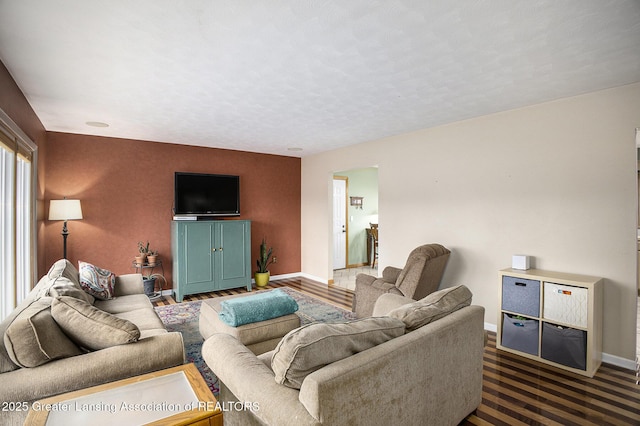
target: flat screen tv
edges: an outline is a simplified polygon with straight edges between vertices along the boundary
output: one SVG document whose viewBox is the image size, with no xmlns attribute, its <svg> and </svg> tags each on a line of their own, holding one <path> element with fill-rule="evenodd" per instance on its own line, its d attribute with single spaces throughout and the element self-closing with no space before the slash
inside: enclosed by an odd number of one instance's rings
<svg viewBox="0 0 640 426">
<path fill-rule="evenodd" d="M 179 172 L 175 172 L 174 211 L 175 216 L 240 216 L 239 192 L 239 176 Z"/>
</svg>

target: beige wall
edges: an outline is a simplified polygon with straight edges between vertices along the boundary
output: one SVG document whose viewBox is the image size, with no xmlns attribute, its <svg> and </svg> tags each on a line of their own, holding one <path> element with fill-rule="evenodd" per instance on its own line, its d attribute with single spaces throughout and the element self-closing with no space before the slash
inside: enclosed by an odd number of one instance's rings
<svg viewBox="0 0 640 426">
<path fill-rule="evenodd" d="M 537 268 L 605 277 L 605 297 L 604 352 L 622 362 L 635 357 L 637 182 L 636 171 L 635 128 L 640 126 L 640 83 L 422 130 L 303 158 L 302 165 L 302 272 L 326 280 L 331 277 L 330 188 L 333 171 L 379 165 L 379 222 L 386 235 L 380 242 L 380 266 L 403 265 L 409 250 L 422 243 L 439 242 L 450 248 L 453 253 L 443 280 L 444 285 L 465 284 L 474 292 L 474 302 L 486 308 L 485 322 L 496 325 L 498 291 L 497 270 L 510 266 L 512 253 L 532 255 Z"/>
</svg>

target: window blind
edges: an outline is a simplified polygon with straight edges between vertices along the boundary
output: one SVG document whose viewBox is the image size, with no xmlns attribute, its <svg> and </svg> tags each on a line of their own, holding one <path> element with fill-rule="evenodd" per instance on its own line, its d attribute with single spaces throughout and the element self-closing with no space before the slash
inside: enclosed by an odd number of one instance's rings
<svg viewBox="0 0 640 426">
<path fill-rule="evenodd" d="M 34 248 L 35 224 L 35 196 L 34 185 L 35 179 L 33 161 L 36 146 L 23 135 L 12 121 L 0 109 L 0 277 L 0 320 L 5 318 L 26 296 L 31 289 L 35 274 L 35 252 Z"/>
</svg>

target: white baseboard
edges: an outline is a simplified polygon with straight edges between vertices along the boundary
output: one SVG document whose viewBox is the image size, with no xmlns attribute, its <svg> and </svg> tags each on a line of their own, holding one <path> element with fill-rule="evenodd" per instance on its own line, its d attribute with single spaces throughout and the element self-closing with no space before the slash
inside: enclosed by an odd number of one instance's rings
<svg viewBox="0 0 640 426">
<path fill-rule="evenodd" d="M 623 368 L 635 371 L 636 367 L 635 360 L 631 360 L 620 357 L 605 353 L 602 353 L 602 362 Z"/>
<path fill-rule="evenodd" d="M 497 333 L 497 325 L 485 322 L 484 324 L 484 328 L 485 330 Z"/>
<path fill-rule="evenodd" d="M 301 272 L 293 275 L 305 278 L 322 283 L 328 285 L 328 280 L 319 277 L 304 273 Z"/>
<path fill-rule="evenodd" d="M 301 273 L 290 273 L 288 274 L 273 275 L 269 277 L 272 280 L 284 279 L 295 278 L 301 276 Z M 252 279 L 252 282 L 255 282 L 255 279 Z"/>
<path fill-rule="evenodd" d="M 296 273 L 283 274 L 277 275 L 273 275 L 269 277 L 273 280 L 282 279 L 287 279 L 292 278 L 303 277 L 311 279 L 316 281 L 323 282 L 323 281 L 316 277 L 298 272 Z M 169 296 L 173 295 L 173 289 L 162 290 L 162 296 Z M 253 277 L 251 281 L 255 285 L 255 280 Z M 325 284 L 327 284 L 327 280 L 323 280 Z"/>
</svg>

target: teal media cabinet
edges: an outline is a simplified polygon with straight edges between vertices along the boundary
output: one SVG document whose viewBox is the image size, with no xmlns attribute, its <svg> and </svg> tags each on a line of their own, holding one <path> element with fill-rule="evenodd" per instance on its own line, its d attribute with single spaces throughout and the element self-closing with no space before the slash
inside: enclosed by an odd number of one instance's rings
<svg viewBox="0 0 640 426">
<path fill-rule="evenodd" d="M 176 301 L 181 302 L 186 295 L 215 291 L 246 286 L 247 290 L 251 291 L 251 221 L 243 220 L 219 220 L 181 221 L 171 222 L 172 253 L 173 261 L 173 289 Z"/>
</svg>

